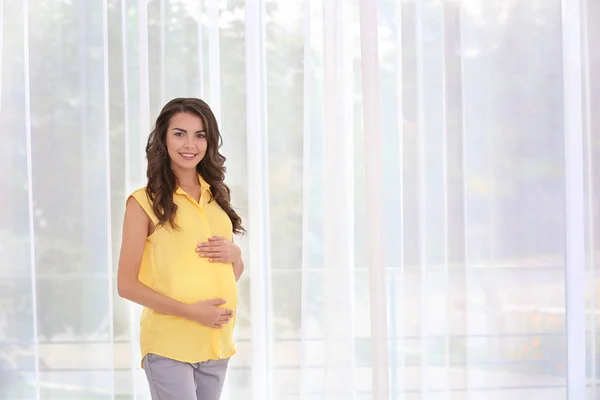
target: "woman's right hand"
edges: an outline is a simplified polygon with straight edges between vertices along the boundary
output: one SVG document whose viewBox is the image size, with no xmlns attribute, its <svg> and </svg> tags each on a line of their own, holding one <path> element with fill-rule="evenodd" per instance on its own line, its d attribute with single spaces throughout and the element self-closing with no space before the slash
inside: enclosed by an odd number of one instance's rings
<svg viewBox="0 0 600 400">
<path fill-rule="evenodd" d="M 206 326 L 219 329 L 231 319 L 233 315 L 233 311 L 228 309 L 217 307 L 226 303 L 226 301 L 221 299 L 214 299 L 210 300 L 206 300 L 191 304 L 188 306 L 189 319 L 200 323 Z"/>
</svg>

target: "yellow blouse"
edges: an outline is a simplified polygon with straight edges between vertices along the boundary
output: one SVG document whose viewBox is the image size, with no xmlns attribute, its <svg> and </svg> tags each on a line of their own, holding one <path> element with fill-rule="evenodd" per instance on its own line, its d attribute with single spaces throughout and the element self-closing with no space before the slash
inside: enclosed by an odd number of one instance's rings
<svg viewBox="0 0 600 400">
<path fill-rule="evenodd" d="M 232 339 L 237 301 L 237 289 L 232 264 L 214 263 L 200 257 L 195 250 L 198 243 L 206 241 L 213 235 L 220 236 L 232 240 L 232 222 L 215 200 L 209 201 L 211 197 L 210 186 L 199 176 L 202 191 L 199 203 L 179 187 L 174 194 L 174 202 L 178 206 L 175 221 L 180 230 L 172 229 L 169 224 L 158 226 L 158 220 L 145 193 L 145 187 L 131 194 L 140 204 L 156 226 L 156 231 L 146 239 L 139 275 L 139 280 L 159 293 L 184 303 L 190 304 L 203 300 L 220 298 L 227 301 L 222 307 L 235 311 L 232 319 L 220 329 L 211 328 L 189 320 L 160 313 L 144 307 L 140 323 L 140 343 L 142 359 L 146 354 L 151 353 L 184 362 L 195 363 L 213 359 L 230 358 L 235 352 L 235 347 Z"/>
</svg>

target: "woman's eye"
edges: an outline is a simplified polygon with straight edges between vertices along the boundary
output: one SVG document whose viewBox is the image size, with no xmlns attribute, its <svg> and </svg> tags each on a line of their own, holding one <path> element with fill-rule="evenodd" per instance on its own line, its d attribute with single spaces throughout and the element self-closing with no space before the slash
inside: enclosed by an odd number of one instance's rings
<svg viewBox="0 0 600 400">
<path fill-rule="evenodd" d="M 206 135 L 204 133 L 200 133 L 196 135 L 196 137 L 201 139 L 206 138 Z"/>
<path fill-rule="evenodd" d="M 178 131 L 175 131 L 174 134 L 175 136 L 179 137 L 183 136 L 183 133 Z"/>
</svg>

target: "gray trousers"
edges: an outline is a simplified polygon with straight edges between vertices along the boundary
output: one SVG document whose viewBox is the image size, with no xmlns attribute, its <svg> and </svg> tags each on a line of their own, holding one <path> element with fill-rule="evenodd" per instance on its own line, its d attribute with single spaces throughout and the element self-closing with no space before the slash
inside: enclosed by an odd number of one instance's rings
<svg viewBox="0 0 600 400">
<path fill-rule="evenodd" d="M 222 391 L 229 359 L 211 360 L 194 364 L 177 361 L 153 354 L 148 354 L 143 360 L 144 368 L 149 384 L 152 400 L 219 400 Z"/>
</svg>

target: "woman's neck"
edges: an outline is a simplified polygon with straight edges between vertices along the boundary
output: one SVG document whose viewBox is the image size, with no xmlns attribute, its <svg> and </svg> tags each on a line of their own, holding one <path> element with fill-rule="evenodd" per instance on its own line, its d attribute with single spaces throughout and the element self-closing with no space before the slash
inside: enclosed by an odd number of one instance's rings
<svg viewBox="0 0 600 400">
<path fill-rule="evenodd" d="M 197 174 L 196 170 L 184 170 L 172 169 L 177 178 L 179 186 L 186 187 L 194 187 L 200 185 Z"/>
</svg>

